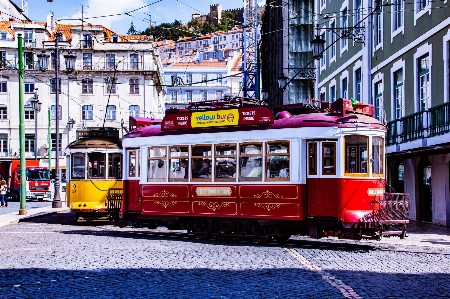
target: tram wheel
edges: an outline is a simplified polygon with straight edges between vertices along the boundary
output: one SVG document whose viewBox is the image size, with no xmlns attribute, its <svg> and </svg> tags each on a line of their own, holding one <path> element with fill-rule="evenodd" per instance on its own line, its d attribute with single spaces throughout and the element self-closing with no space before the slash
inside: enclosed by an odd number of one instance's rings
<svg viewBox="0 0 450 299">
<path fill-rule="evenodd" d="M 250 238 L 252 242 L 259 244 L 263 244 L 268 242 L 270 238 L 271 237 L 265 236 L 253 236 Z"/>
<path fill-rule="evenodd" d="M 278 242 L 283 243 L 289 240 L 291 236 L 292 235 L 277 235 L 272 237 L 274 238 L 273 239 Z"/>
</svg>

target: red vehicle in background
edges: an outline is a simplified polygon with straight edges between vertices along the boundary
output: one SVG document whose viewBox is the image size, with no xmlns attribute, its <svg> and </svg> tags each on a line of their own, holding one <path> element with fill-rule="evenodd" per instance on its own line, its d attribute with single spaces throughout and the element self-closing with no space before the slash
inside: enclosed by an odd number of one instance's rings
<svg viewBox="0 0 450 299">
<path fill-rule="evenodd" d="M 45 167 L 39 167 L 39 161 L 35 160 L 26 160 L 26 200 L 51 200 L 51 195 L 50 186 L 51 186 L 49 169 Z M 20 201 L 20 160 L 15 160 L 0 161 L 0 175 L 8 182 L 9 194 L 13 201 Z"/>
</svg>

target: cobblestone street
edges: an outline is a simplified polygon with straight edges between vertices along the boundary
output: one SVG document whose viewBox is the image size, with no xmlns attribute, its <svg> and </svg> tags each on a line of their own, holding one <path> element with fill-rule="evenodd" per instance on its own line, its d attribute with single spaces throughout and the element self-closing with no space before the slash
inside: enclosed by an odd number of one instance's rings
<svg viewBox="0 0 450 299">
<path fill-rule="evenodd" d="M 356 247 L 305 243 L 300 240 L 291 240 L 285 244 L 270 243 L 262 245 L 244 241 L 218 240 L 197 240 L 182 233 L 170 232 L 163 228 L 156 230 L 125 228 L 103 225 L 74 224 L 74 216 L 70 212 L 36 218 L 17 224 L 1 227 L 0 238 L 2 257 L 0 276 L 0 298 L 218 298 L 450 298 L 450 255 L 388 250 L 378 250 L 368 245 Z"/>
</svg>

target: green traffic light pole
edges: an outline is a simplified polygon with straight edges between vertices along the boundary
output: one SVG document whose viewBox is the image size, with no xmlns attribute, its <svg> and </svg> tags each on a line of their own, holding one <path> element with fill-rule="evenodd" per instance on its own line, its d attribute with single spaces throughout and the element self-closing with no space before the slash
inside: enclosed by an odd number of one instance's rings
<svg viewBox="0 0 450 299">
<path fill-rule="evenodd" d="M 19 215 L 27 215 L 26 204 L 26 175 L 25 146 L 24 109 L 24 74 L 22 40 L 22 34 L 18 33 L 18 51 L 19 73 L 19 79 L 18 77 L 19 85 L 19 136 L 20 158 L 20 202 Z"/>
</svg>

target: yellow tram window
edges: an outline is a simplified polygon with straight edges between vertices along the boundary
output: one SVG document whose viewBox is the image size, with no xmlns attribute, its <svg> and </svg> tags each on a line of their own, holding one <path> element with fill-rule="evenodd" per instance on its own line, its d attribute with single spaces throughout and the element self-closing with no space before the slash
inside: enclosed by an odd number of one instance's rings
<svg viewBox="0 0 450 299">
<path fill-rule="evenodd" d="M 192 179 L 196 181 L 211 181 L 211 166 L 212 150 L 211 152 L 212 146 L 210 145 L 192 145 L 192 159 L 191 163 L 192 167 Z"/>
<path fill-rule="evenodd" d="M 119 153 L 111 153 L 109 154 L 108 155 L 108 177 L 110 178 L 114 178 L 121 179 L 122 177 L 122 155 Z"/>
<path fill-rule="evenodd" d="M 373 175 L 377 175 L 379 176 L 383 174 L 384 151 L 384 143 L 383 138 L 379 137 L 373 137 L 372 140 L 372 160 L 371 158 L 372 173 Z"/>
<path fill-rule="evenodd" d="M 215 181 L 236 181 L 236 161 L 237 163 L 236 156 L 237 153 L 236 148 L 236 144 L 217 144 L 215 147 Z"/>
<path fill-rule="evenodd" d="M 189 146 L 185 145 L 181 145 L 179 146 L 171 146 L 169 151 L 170 153 L 170 158 L 169 163 L 170 167 L 169 172 L 169 177 L 170 181 L 188 181 L 189 175 L 189 165 L 188 161 L 189 155 Z"/>
<path fill-rule="evenodd" d="M 105 173 L 105 158 L 106 154 L 104 153 L 98 153 L 94 152 L 96 153 L 88 153 L 88 177 L 90 178 L 105 179 L 106 174 Z"/>
<path fill-rule="evenodd" d="M 290 156 L 290 145 L 289 141 L 276 141 L 272 142 L 266 142 L 266 157 L 267 173 L 266 180 L 289 180 L 290 176 L 289 174 Z"/>
<path fill-rule="evenodd" d="M 355 174 L 367 176 L 368 172 L 367 164 L 368 152 L 368 139 L 366 136 L 354 135 L 345 136 L 345 174 Z"/>
<path fill-rule="evenodd" d="M 154 180 L 161 181 L 165 181 L 167 174 L 167 147 L 148 147 L 148 181 Z"/>
<path fill-rule="evenodd" d="M 263 169 L 262 170 L 263 162 L 262 158 L 263 148 L 262 143 L 241 143 L 239 146 L 239 181 L 261 181 Z"/>
<path fill-rule="evenodd" d="M 86 167 L 85 154 L 81 153 L 75 153 L 71 155 L 71 179 L 85 179 L 85 173 Z"/>
</svg>

